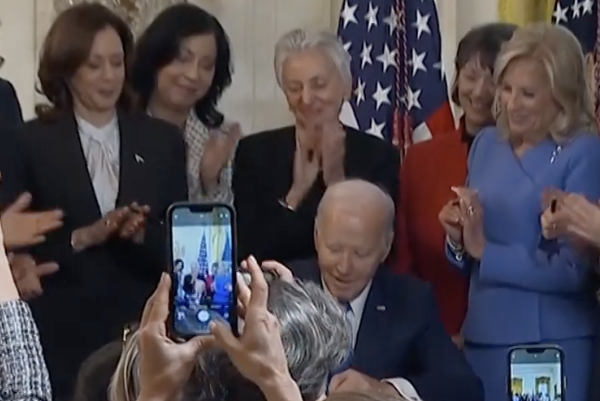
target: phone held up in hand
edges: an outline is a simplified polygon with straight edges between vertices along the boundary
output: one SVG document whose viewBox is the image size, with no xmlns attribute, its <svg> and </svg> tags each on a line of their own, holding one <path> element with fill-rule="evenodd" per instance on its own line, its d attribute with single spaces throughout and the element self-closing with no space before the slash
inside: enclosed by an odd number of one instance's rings
<svg viewBox="0 0 600 401">
<path fill-rule="evenodd" d="M 170 306 L 170 336 L 180 339 L 187 339 L 200 335 L 210 335 L 210 322 L 217 320 L 227 322 L 234 334 L 238 335 L 237 322 L 236 267 L 236 248 L 235 211 L 230 205 L 221 203 L 175 203 L 167 211 L 168 233 L 168 244 L 171 264 L 169 273 L 172 279 Z"/>
<path fill-rule="evenodd" d="M 523 399 L 559 400 L 564 399 L 564 394 L 566 387 L 566 379 L 564 375 L 564 351 L 556 345 L 524 345 L 511 348 L 508 355 L 508 400 Z"/>
</svg>

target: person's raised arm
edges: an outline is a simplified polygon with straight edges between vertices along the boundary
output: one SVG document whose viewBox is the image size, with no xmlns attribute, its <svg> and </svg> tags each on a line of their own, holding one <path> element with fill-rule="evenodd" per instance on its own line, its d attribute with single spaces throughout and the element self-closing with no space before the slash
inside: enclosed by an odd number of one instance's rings
<svg viewBox="0 0 600 401">
<path fill-rule="evenodd" d="M 52 396 L 48 372 L 45 363 L 38 331 L 29 308 L 27 304 L 19 299 L 18 291 L 14 282 L 5 248 L 2 230 L 0 230 L 0 339 L 0 379 L 3 401 L 52 401 Z"/>
</svg>

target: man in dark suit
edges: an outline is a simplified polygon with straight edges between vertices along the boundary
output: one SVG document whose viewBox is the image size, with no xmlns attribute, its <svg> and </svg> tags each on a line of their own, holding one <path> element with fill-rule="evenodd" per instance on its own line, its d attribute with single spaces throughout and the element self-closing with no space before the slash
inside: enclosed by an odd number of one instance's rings
<svg viewBox="0 0 600 401">
<path fill-rule="evenodd" d="M 334 185 L 327 190 L 318 208 L 314 236 L 318 259 L 293 263 L 289 266 L 296 277 L 322 283 L 325 289 L 345 306 L 353 329 L 354 343 L 354 354 L 350 369 L 333 377 L 329 391 L 373 390 L 393 396 L 401 395 L 410 400 L 445 401 L 480 401 L 484 399 L 482 385 L 446 332 L 440 319 L 433 293 L 428 284 L 410 276 L 397 276 L 381 266 L 392 244 L 394 204 L 391 198 L 375 185 L 359 180 L 349 180 Z"/>
<path fill-rule="evenodd" d="M 9 81 L 0 78 L 0 127 L 3 131 L 2 134 L 5 134 L 4 129 L 7 128 L 10 130 L 5 133 L 14 133 L 11 129 L 18 127 L 22 122 L 22 113 L 19 101 L 17 97 L 16 92 L 13 86 Z"/>
<path fill-rule="evenodd" d="M 237 215 L 238 239 L 238 255 L 241 260 L 252 254 L 259 260 L 271 259 L 285 261 L 314 257 L 316 253 L 312 237 L 317 206 L 326 188 L 346 178 L 359 178 L 378 184 L 394 198 L 398 191 L 399 154 L 391 144 L 371 135 L 341 125 L 338 118 L 343 102 L 351 93 L 350 57 L 335 35 L 327 31 L 308 31 L 296 29 L 286 34 L 278 42 L 275 49 L 275 72 L 295 120 L 295 125 L 248 136 L 239 142 L 235 158 L 232 185 Z"/>
</svg>

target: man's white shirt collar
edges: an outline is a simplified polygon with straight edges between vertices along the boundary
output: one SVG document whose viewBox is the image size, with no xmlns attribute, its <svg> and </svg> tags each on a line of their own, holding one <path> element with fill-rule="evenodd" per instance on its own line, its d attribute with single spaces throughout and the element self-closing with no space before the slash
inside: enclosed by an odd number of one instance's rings
<svg viewBox="0 0 600 401">
<path fill-rule="evenodd" d="M 353 321 L 351 322 L 353 331 L 352 336 L 352 342 L 353 348 L 356 344 L 357 336 L 359 330 L 362 317 L 366 303 L 372 283 L 371 279 L 367 284 L 354 300 L 349 302 L 352 312 Z M 321 276 L 321 281 L 324 291 L 330 295 L 335 298 L 331 293 L 327 287 L 325 280 Z"/>
</svg>

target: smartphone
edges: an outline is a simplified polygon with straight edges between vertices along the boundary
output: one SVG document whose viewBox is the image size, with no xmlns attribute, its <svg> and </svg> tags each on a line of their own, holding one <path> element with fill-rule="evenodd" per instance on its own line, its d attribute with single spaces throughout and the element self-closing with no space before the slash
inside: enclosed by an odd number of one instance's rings
<svg viewBox="0 0 600 401">
<path fill-rule="evenodd" d="M 171 264 L 170 271 L 172 282 L 170 305 L 170 336 L 179 339 L 187 339 L 200 335 L 210 334 L 209 324 L 217 319 L 228 323 L 234 335 L 238 334 L 237 323 L 236 270 L 234 266 L 236 253 L 235 213 L 231 206 L 223 203 L 175 203 L 167 211 L 168 231 L 168 244 Z"/>
<path fill-rule="evenodd" d="M 511 348 L 508 355 L 509 365 L 508 385 L 509 391 L 509 400 L 534 399 L 547 400 L 564 400 L 564 393 L 566 386 L 566 381 L 563 368 L 564 364 L 564 351 L 556 345 L 526 345 Z"/>
</svg>

